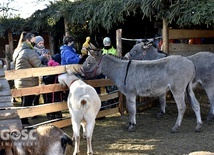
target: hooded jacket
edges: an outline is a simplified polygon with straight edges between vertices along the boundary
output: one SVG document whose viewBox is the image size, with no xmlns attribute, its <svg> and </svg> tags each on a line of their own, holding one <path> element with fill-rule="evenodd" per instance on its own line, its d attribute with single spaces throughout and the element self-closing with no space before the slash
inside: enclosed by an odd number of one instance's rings
<svg viewBox="0 0 214 155">
<path fill-rule="evenodd" d="M 43 65 L 41 64 L 41 60 L 39 58 L 37 54 L 33 48 L 32 45 L 28 44 L 27 42 L 23 42 L 21 46 L 19 48 L 15 50 L 13 55 L 13 59 L 15 66 L 15 70 L 31 68 L 32 68 L 42 67 L 46 65 Z M 15 86 L 17 88 L 23 88 L 27 87 L 38 86 L 39 85 L 39 81 L 38 77 L 29 77 L 31 78 L 26 78 L 18 79 L 14 80 Z"/>
<path fill-rule="evenodd" d="M 80 59 L 79 55 L 77 54 L 75 49 L 71 46 L 65 45 L 64 45 L 60 47 L 61 55 L 61 65 L 75 64 L 79 64 L 78 63 Z"/>
</svg>

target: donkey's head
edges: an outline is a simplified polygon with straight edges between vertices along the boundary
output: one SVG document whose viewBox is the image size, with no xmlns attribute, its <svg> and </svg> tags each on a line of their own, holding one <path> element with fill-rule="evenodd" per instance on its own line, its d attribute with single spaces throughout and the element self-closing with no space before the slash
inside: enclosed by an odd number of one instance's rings
<svg viewBox="0 0 214 155">
<path fill-rule="evenodd" d="M 96 76 L 100 74 L 101 74 L 101 70 L 100 65 L 102 58 L 102 51 L 99 49 L 95 50 L 91 50 L 90 51 L 89 50 L 90 54 L 87 58 L 85 62 L 83 64 L 81 68 L 81 72 L 87 77 L 89 78 L 92 77 Z"/>
<path fill-rule="evenodd" d="M 153 60 L 161 58 L 166 57 L 166 54 L 162 52 L 159 52 L 157 48 L 154 47 L 152 42 L 144 43 L 146 42 L 142 42 L 140 43 L 139 43 L 135 45 L 134 46 L 124 57 L 130 60 Z"/>
</svg>

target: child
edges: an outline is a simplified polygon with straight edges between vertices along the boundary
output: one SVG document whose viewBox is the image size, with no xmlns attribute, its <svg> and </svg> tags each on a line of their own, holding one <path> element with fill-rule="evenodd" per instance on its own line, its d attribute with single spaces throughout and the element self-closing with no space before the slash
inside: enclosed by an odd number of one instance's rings
<svg viewBox="0 0 214 155">
<path fill-rule="evenodd" d="M 60 92 L 56 92 L 48 93 L 43 96 L 45 96 L 44 98 L 44 102 L 47 103 L 59 102 L 63 101 L 63 93 L 62 91 Z M 43 77 L 43 82 L 46 84 L 52 84 L 59 83 L 58 80 L 58 75 L 50 75 Z M 47 116 L 47 117 L 50 121 L 50 119 L 62 118 L 62 114 L 61 111 L 57 111 L 59 112 L 48 113 Z M 54 61 L 55 60 L 51 60 L 48 62 L 48 66 L 57 66 L 61 65 L 59 63 Z"/>
</svg>

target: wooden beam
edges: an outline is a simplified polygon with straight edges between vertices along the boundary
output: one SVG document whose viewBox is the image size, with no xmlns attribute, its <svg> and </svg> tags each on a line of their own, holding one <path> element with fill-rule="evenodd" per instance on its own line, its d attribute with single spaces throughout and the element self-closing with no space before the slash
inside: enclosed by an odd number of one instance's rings
<svg viewBox="0 0 214 155">
<path fill-rule="evenodd" d="M 203 51 L 207 51 L 214 52 L 214 44 L 187 44 L 181 43 L 177 44 L 171 43 L 169 45 L 169 50 L 171 55 L 178 55 L 187 56 L 192 55 L 198 52 Z"/>
<path fill-rule="evenodd" d="M 105 116 L 110 115 L 117 113 L 119 113 L 119 109 L 117 106 L 116 108 L 112 108 L 100 111 L 99 112 L 97 116 L 97 118 L 100 118 Z"/>
<path fill-rule="evenodd" d="M 107 86 L 114 85 L 113 81 L 109 79 L 96 79 L 92 80 L 85 80 L 83 81 L 90 85 L 94 87 L 98 87 Z"/>
<path fill-rule="evenodd" d="M 101 101 L 105 101 L 119 97 L 118 96 L 118 92 L 114 92 L 116 93 L 109 94 L 99 95 L 101 100 Z"/>
<path fill-rule="evenodd" d="M 214 37 L 214 30 L 197 30 L 181 29 L 169 29 L 169 39 L 184 39 L 199 38 L 210 38 Z"/>
<path fill-rule="evenodd" d="M 12 98 L 13 97 L 17 97 L 31 95 L 43 94 L 53 92 L 55 92 L 67 90 L 69 89 L 67 87 L 63 87 L 59 84 L 50 84 L 48 85 L 43 85 L 31 87 L 16 89 L 11 89 Z M 98 87 L 105 86 L 114 85 L 114 83 L 109 79 L 100 79 L 98 80 L 87 80 L 83 81 L 90 85 L 94 87 Z M 10 91 L 6 92 L 9 93 L 10 93 Z M 0 93 L 1 95 L 1 91 Z"/>
<path fill-rule="evenodd" d="M 35 106 L 26 107 L 21 109 L 17 109 L 18 114 L 20 118 L 24 118 L 31 117 L 38 115 L 44 114 L 52 112 L 63 111 L 61 110 L 66 110 L 68 109 L 67 104 L 67 102 L 57 102 L 59 103 L 54 103 L 46 104 Z"/>
<path fill-rule="evenodd" d="M 163 19 L 163 28 L 162 32 L 163 40 L 163 50 L 162 48 L 163 52 L 164 52 L 168 54 L 169 54 L 169 34 L 168 27 L 168 23 L 166 19 Z"/>
<path fill-rule="evenodd" d="M 66 71 L 66 65 L 61 65 L 63 66 L 46 67 L 33 68 L 27 69 L 13 70 L 9 70 L 5 71 L 5 77 L 7 80 L 22 79 L 20 78 L 34 77 L 50 75 L 65 73 Z M 78 70 L 81 66 L 82 65 L 74 64 L 72 65 L 67 65 L 71 70 L 72 71 L 75 73 L 76 72 L 75 69 Z"/>
</svg>

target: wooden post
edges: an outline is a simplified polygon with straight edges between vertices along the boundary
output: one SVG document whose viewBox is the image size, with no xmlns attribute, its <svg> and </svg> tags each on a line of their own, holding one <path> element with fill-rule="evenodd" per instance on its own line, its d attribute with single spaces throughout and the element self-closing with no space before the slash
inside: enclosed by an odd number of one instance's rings
<svg viewBox="0 0 214 155">
<path fill-rule="evenodd" d="M 116 44 L 117 48 L 118 56 L 122 56 L 122 38 L 121 40 L 122 36 L 122 29 L 118 29 L 117 31 L 116 29 Z"/>
<path fill-rule="evenodd" d="M 118 94 L 119 100 L 119 111 L 121 115 L 124 115 L 124 113 L 126 110 L 126 98 L 124 94 L 122 94 L 119 90 Z"/>
<path fill-rule="evenodd" d="M 164 52 L 168 54 L 169 54 L 169 37 L 168 24 L 167 20 L 163 18 L 163 28 L 162 32 L 163 40 L 163 50 L 162 48 L 163 52 Z"/>
<path fill-rule="evenodd" d="M 13 41 L 13 34 L 10 30 L 8 33 L 8 38 L 9 48 L 9 52 L 11 56 L 13 53 L 13 49 L 14 51 L 13 46 L 14 48 Z M 11 61 L 12 61 L 12 60 L 11 59 Z"/>
<path fill-rule="evenodd" d="M 10 52 L 9 45 L 5 45 L 5 55 L 6 69 L 9 70 L 10 70 L 11 66 L 10 68 L 10 64 L 11 60 L 10 62 L 11 53 Z"/>
</svg>

